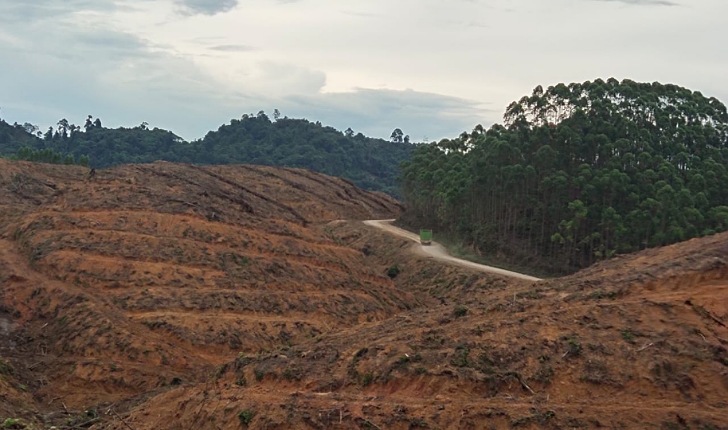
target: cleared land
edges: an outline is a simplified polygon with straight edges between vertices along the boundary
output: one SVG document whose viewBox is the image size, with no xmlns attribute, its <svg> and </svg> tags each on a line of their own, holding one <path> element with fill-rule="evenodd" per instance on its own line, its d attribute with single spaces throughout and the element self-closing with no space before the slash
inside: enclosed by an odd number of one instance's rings
<svg viewBox="0 0 728 430">
<path fill-rule="evenodd" d="M 728 418 L 728 233 L 612 259 L 569 277 L 536 282 L 441 263 L 412 251 L 417 245 L 356 220 L 395 218 L 402 207 L 384 195 L 363 192 L 344 181 L 302 170 L 247 166 L 198 167 L 160 163 L 103 170 L 90 180 L 84 168 L 0 161 L 0 417 L 22 418 L 29 428 L 159 429 L 323 428 L 586 428 L 723 429 Z"/>
</svg>

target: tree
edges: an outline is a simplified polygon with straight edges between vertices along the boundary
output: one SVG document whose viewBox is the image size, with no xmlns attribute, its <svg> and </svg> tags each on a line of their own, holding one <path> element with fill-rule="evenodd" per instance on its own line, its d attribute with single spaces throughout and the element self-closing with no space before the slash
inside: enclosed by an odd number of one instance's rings
<svg viewBox="0 0 728 430">
<path fill-rule="evenodd" d="M 68 132 L 70 128 L 70 125 L 67 119 L 63 118 L 64 119 L 59 120 L 57 124 L 58 128 L 58 137 L 59 135 L 62 140 L 65 140 L 68 136 Z"/>
<path fill-rule="evenodd" d="M 390 137 L 391 141 L 395 143 L 402 143 L 403 141 L 404 134 L 402 130 L 398 128 L 394 129 Z"/>
<path fill-rule="evenodd" d="M 344 135 L 349 138 L 350 138 L 354 136 L 354 131 L 350 127 L 345 130 Z"/>
<path fill-rule="evenodd" d="M 87 131 L 91 128 L 93 127 L 92 116 L 93 115 L 88 115 L 85 121 L 84 128 Z"/>
<path fill-rule="evenodd" d="M 458 238 L 480 251 L 502 255 L 513 262 L 534 265 L 557 272 L 570 272 L 614 255 L 728 229 L 723 210 L 715 209 L 728 202 L 728 187 L 716 185 L 728 183 L 728 113 L 723 103 L 679 86 L 611 79 L 534 88 L 532 93 L 507 106 L 503 125 L 497 123 L 487 130 L 476 126 L 472 133 L 417 147 L 410 162 L 403 164 L 402 185 L 407 211 L 402 218 L 413 226 L 425 223 Z"/>
<path fill-rule="evenodd" d="M 26 122 L 23 125 L 23 129 L 29 134 L 35 135 L 36 133 L 39 129 L 39 127 L 33 124 Z"/>
<path fill-rule="evenodd" d="M 280 118 L 281 114 L 279 110 L 278 109 L 274 109 L 273 113 L 273 117 L 276 122 L 279 118 Z"/>
</svg>

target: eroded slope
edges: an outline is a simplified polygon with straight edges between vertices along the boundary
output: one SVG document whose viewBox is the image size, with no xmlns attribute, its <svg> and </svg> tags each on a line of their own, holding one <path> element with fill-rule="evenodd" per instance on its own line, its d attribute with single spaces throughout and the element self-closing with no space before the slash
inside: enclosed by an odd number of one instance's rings
<svg viewBox="0 0 728 430">
<path fill-rule="evenodd" d="M 364 253 L 331 240 L 326 233 L 324 223 L 339 219 L 361 219 L 396 216 L 400 206 L 388 196 L 363 192 L 345 181 L 302 170 L 250 166 L 200 167 L 159 163 L 102 170 L 90 177 L 87 168 L 9 162 L 0 160 L 0 276 L 3 314 L 14 329 L 6 334 L 16 342 L 4 355 L 24 377 L 26 391 L 32 392 L 44 407 L 85 408 L 122 401 L 172 385 L 205 379 L 215 366 L 243 353 L 254 353 L 300 342 L 328 331 L 386 317 L 419 304 L 419 298 L 396 287 L 388 276 L 363 265 Z"/>
<path fill-rule="evenodd" d="M 190 386 L 165 392 L 134 410 L 129 419 L 139 428 L 152 429 L 174 416 L 176 428 L 239 428 L 243 420 L 252 428 L 476 428 L 674 428 L 719 429 L 728 426 L 728 263 L 728 233 L 616 259 L 570 277 L 532 284 L 447 267 L 406 254 L 410 245 L 353 223 L 339 225 L 332 233 L 356 248 L 375 248 L 370 265 L 396 260 L 401 271 L 396 281 L 403 287 L 439 298 L 437 304 L 400 313 L 391 319 L 359 325 L 262 355 L 243 355 L 221 367 L 206 387 Z M 160 411 L 161 419 L 149 418 Z"/>
</svg>

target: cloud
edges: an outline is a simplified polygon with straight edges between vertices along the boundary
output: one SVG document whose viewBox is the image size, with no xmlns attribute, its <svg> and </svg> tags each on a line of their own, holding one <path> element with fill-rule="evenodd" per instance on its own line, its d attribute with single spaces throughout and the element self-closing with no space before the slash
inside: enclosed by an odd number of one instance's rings
<svg viewBox="0 0 728 430">
<path fill-rule="evenodd" d="M 414 141 L 456 136 L 480 123 L 487 126 L 500 120 L 504 107 L 536 86 L 613 76 L 645 81 L 672 82 L 726 99 L 722 76 L 727 61 L 720 55 L 722 18 L 727 10 L 723 0 L 704 0 L 711 6 L 665 7 L 688 3 L 680 0 L 555 0 L 555 5 L 537 0 L 464 0 L 455 2 L 404 0 L 397 2 L 378 0 L 333 6 L 323 0 L 247 0 L 42 0 L 26 1 L 0 0 L 0 105 L 4 119 L 21 123 L 28 121 L 47 127 L 62 118 L 81 124 L 88 113 L 100 117 L 106 126 L 133 126 L 145 121 L 153 127 L 168 128 L 187 139 L 195 139 L 234 117 L 276 108 L 289 117 L 303 117 L 342 129 L 350 128 L 368 135 L 387 138 L 395 127 L 403 129 Z M 614 32 L 617 20 L 624 31 Z"/>
<path fill-rule="evenodd" d="M 81 20 L 60 1 L 41 0 L 34 8 L 9 8 L 0 0 L 0 12 L 7 11 L 24 14 L 31 9 L 36 17 L 30 21 L 2 15 L 9 21 L 0 28 L 0 89 L 3 117 L 21 122 L 28 121 L 47 127 L 62 118 L 81 124 L 88 113 L 101 118 L 106 126 L 133 126 L 145 121 L 154 126 L 171 129 L 187 138 L 196 137 L 206 125 L 218 123 L 226 107 L 242 99 L 242 95 L 220 89 L 220 85 L 190 59 L 165 50 L 138 35 L 114 29 L 114 25 L 105 25 L 108 17 L 102 14 Z M 71 1 L 76 7 L 92 6 L 91 2 Z"/>
<path fill-rule="evenodd" d="M 175 0 L 175 2 L 183 8 L 185 12 L 192 14 L 214 15 L 220 13 L 228 12 L 237 6 L 238 2 L 237 0 Z"/>
<path fill-rule="evenodd" d="M 257 48 L 247 45 L 237 44 L 229 44 L 225 45 L 218 45 L 209 47 L 208 49 L 225 52 L 248 52 L 253 51 Z"/>
<path fill-rule="evenodd" d="M 113 6 L 113 1 L 59 0 L 39 0 L 34 7 L 12 8 L 16 16 L 0 29 L 0 36 L 14 37 L 13 44 L 0 43 L 0 90 L 4 114 L 10 114 L 20 122 L 31 121 L 45 128 L 63 118 L 79 124 L 89 114 L 99 117 L 109 127 L 137 125 L 146 120 L 152 127 L 166 128 L 189 140 L 202 137 L 208 131 L 243 114 L 278 108 L 285 115 L 319 121 L 342 130 L 348 127 L 371 136 L 387 138 L 394 128 L 401 128 L 416 141 L 454 136 L 478 123 L 487 123 L 491 114 L 475 101 L 420 91 L 360 88 L 345 92 L 324 92 L 328 77 L 323 70 L 282 60 L 257 59 L 246 55 L 242 63 L 233 63 L 226 69 L 233 80 L 213 76 L 199 65 L 199 59 L 182 55 L 130 31 L 122 31 L 108 24 L 108 15 L 97 13 L 86 15 L 80 22 L 78 12 Z M 229 39 L 205 37 L 190 41 L 213 52 L 224 53 L 260 52 L 259 48 Z M 210 14 L 235 6 L 235 1 L 188 1 L 184 2 L 189 13 Z M 26 20 L 18 18 L 30 10 L 37 18 Z M 0 0 L 0 11 L 9 8 Z"/>
<path fill-rule="evenodd" d="M 667 0 L 594 0 L 592 1 L 611 2 L 616 2 L 628 4 L 633 5 L 644 5 L 667 6 L 678 6 L 679 3 Z"/>
<path fill-rule="evenodd" d="M 411 90 L 400 90 L 359 88 L 353 91 L 345 92 L 312 94 L 285 98 L 284 106 L 280 107 L 282 114 L 297 117 L 307 117 L 312 120 L 320 120 L 341 130 L 351 127 L 357 132 L 362 132 L 367 135 L 387 138 L 395 127 L 411 135 L 413 141 L 432 140 L 459 135 L 463 131 L 469 131 L 478 123 L 489 125 L 489 117 L 497 116 L 494 112 L 483 107 L 481 103 L 470 100 L 438 94 Z"/>
<path fill-rule="evenodd" d="M 35 0 L 32 2 L 12 2 L 0 1 L 0 21 L 9 22 L 20 20 L 27 22 L 31 22 L 51 18 L 58 18 L 75 12 L 87 10 L 102 11 L 109 11 L 117 8 L 116 4 L 110 0 Z"/>
</svg>

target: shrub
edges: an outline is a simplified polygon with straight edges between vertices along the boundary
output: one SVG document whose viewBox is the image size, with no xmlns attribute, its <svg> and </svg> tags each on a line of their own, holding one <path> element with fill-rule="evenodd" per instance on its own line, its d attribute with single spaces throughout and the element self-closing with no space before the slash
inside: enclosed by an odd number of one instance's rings
<svg viewBox="0 0 728 430">
<path fill-rule="evenodd" d="M 630 330 L 626 329 L 621 331 L 621 335 L 624 340 L 629 343 L 634 343 L 635 334 Z"/>
<path fill-rule="evenodd" d="M 575 357 L 580 355 L 582 351 L 582 346 L 578 339 L 576 337 L 572 337 L 568 339 L 568 346 L 567 355 L 569 355 Z"/>
<path fill-rule="evenodd" d="M 2 374 L 9 375 L 13 373 L 13 369 L 11 365 L 2 359 L 0 357 L 0 374 Z"/>
<path fill-rule="evenodd" d="M 463 317 L 468 313 L 468 309 L 466 307 L 462 306 L 456 306 L 453 311 L 453 315 L 456 317 Z"/>
<path fill-rule="evenodd" d="M 255 411 L 248 409 L 246 409 L 241 411 L 238 415 L 239 420 L 242 424 L 247 425 L 251 423 L 255 415 Z"/>
</svg>

